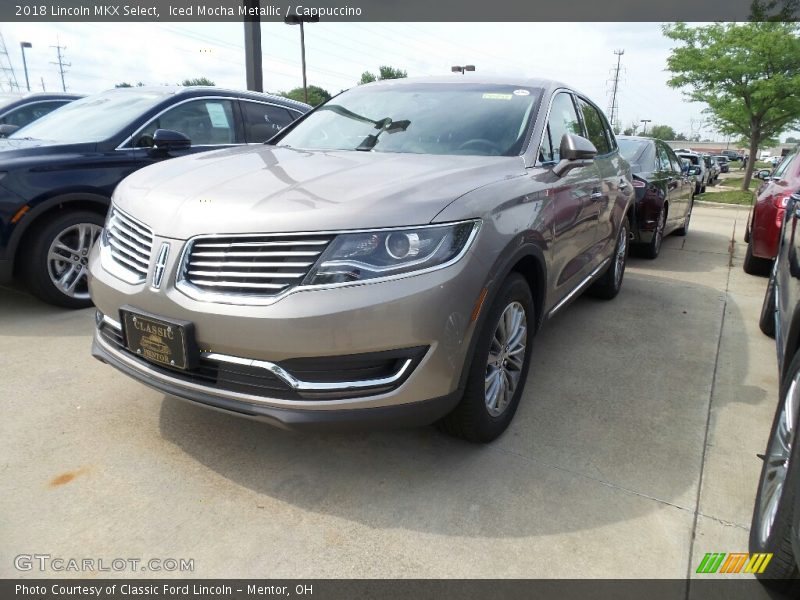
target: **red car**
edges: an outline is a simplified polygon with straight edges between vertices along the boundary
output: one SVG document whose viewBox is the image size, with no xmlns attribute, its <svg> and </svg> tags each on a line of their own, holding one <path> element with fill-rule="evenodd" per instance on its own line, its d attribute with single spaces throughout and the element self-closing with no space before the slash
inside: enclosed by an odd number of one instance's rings
<svg viewBox="0 0 800 600">
<path fill-rule="evenodd" d="M 761 170 L 764 180 L 758 191 L 757 201 L 751 210 L 745 235 L 745 240 L 748 244 L 743 266 L 744 271 L 750 274 L 765 275 L 769 273 L 773 261 L 777 255 L 781 226 L 789 197 L 800 189 L 800 160 L 797 153 L 785 157 L 771 175 Z"/>
</svg>

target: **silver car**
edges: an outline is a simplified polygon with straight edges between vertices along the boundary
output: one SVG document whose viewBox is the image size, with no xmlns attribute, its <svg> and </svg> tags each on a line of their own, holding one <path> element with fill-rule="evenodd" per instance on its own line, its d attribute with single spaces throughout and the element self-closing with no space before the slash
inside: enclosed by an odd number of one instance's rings
<svg viewBox="0 0 800 600">
<path fill-rule="evenodd" d="M 230 149 L 172 160 L 137 171 L 118 186 L 102 237 L 90 255 L 90 291 L 98 310 L 92 354 L 128 375 L 164 393 L 289 428 L 368 427 L 440 423 L 445 430 L 473 441 L 487 442 L 502 434 L 514 415 L 524 388 L 534 336 L 541 325 L 587 288 L 602 299 L 615 297 L 622 283 L 628 247 L 633 189 L 629 170 L 603 112 L 583 95 L 553 81 L 441 78 L 386 81 L 349 90 L 296 121 L 265 145 Z"/>
</svg>

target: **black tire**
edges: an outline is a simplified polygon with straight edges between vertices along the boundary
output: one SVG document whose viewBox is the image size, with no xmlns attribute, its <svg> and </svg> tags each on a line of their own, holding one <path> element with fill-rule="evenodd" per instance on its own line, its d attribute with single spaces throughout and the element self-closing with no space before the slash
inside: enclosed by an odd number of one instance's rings
<svg viewBox="0 0 800 600">
<path fill-rule="evenodd" d="M 23 250 L 19 267 L 19 272 L 33 294 L 47 303 L 67 308 L 84 308 L 92 305 L 85 286 L 85 278 L 76 285 L 75 296 L 68 295 L 57 287 L 51 278 L 48 254 L 53 243 L 61 234 L 72 227 L 84 224 L 102 228 L 105 216 L 95 212 L 84 210 L 66 211 L 54 215 L 43 222 L 33 231 Z M 84 265 L 89 254 L 81 255 L 75 266 Z"/>
<path fill-rule="evenodd" d="M 589 294 L 595 297 L 608 300 L 613 299 L 620 291 L 622 284 L 630 246 L 628 242 L 630 229 L 628 218 L 625 216 L 618 232 L 616 242 L 609 266 L 606 271 L 588 290 Z M 622 252 L 620 256 L 620 249 L 623 242 Z"/>
<path fill-rule="evenodd" d="M 523 276 L 517 273 L 511 273 L 503 283 L 494 301 L 489 309 L 483 326 L 478 336 L 472 356 L 469 362 L 465 390 L 460 402 L 453 411 L 436 424 L 439 428 L 449 434 L 475 443 L 488 443 L 500 436 L 508 427 L 516 411 L 524 388 L 530 362 L 532 342 L 535 334 L 536 316 L 533 298 L 529 285 Z M 518 303 L 524 309 L 527 327 L 525 334 L 525 350 L 515 390 L 511 398 L 499 415 L 491 415 L 487 401 L 486 382 L 491 348 L 501 316 L 514 303 Z"/>
<path fill-rule="evenodd" d="M 769 274 L 772 267 L 772 261 L 770 260 L 754 256 L 752 250 L 752 238 L 748 243 L 742 266 L 745 272 L 752 275 L 756 275 L 765 276 Z"/>
<path fill-rule="evenodd" d="M 653 233 L 653 237 L 649 244 L 645 245 L 642 250 L 642 255 L 649 259 L 655 259 L 659 254 L 663 239 L 663 235 L 666 224 L 667 210 L 666 206 L 662 206 L 655 229 Z"/>
<path fill-rule="evenodd" d="M 775 337 L 775 287 L 774 280 L 775 274 L 773 270 L 773 274 L 769 278 L 759 320 L 759 326 L 763 334 L 773 338 Z"/>
<path fill-rule="evenodd" d="M 682 237 L 687 235 L 689 228 L 693 209 L 694 197 L 691 198 L 689 205 L 689 209 L 685 217 L 684 224 L 673 233 L 678 236 Z"/>
<path fill-rule="evenodd" d="M 800 417 L 795 413 L 794 430 L 795 434 L 791 453 L 786 464 L 787 475 L 781 490 L 777 494 L 777 507 L 772 525 L 767 532 L 764 527 L 765 522 L 762 513 L 762 499 L 769 482 L 771 464 L 782 463 L 781 459 L 770 461 L 770 453 L 782 421 L 781 417 L 791 383 L 800 373 L 800 353 L 797 353 L 791 362 L 780 388 L 780 399 L 770 433 L 760 476 L 750 531 L 749 549 L 751 553 L 772 553 L 773 556 L 763 573 L 755 575 L 765 584 L 785 592 L 792 592 L 792 597 L 796 597 L 800 590 L 800 583 L 797 562 L 792 549 L 791 530 L 795 496 L 800 486 L 800 437 L 796 434 L 800 421 Z"/>
<path fill-rule="evenodd" d="M 700 193 L 705 193 L 706 191 L 706 186 L 707 185 L 703 184 L 700 189 Z"/>
</svg>

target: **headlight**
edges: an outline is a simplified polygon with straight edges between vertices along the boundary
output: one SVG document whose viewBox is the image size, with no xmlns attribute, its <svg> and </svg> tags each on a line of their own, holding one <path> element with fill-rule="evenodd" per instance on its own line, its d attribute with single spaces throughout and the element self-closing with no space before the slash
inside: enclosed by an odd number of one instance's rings
<svg viewBox="0 0 800 600">
<path fill-rule="evenodd" d="M 465 222 L 405 229 L 379 230 L 345 234 L 341 234 L 334 239 L 305 278 L 302 285 L 319 285 L 352 283 L 386 278 L 402 274 L 427 270 L 448 265 L 460 258 L 472 242 L 480 226 L 480 221 L 473 220 Z"/>
</svg>

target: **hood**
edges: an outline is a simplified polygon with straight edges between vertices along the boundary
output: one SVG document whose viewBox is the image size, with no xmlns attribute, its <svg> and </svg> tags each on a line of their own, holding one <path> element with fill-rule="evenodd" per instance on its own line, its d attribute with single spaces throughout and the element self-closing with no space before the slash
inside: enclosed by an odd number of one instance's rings
<svg viewBox="0 0 800 600">
<path fill-rule="evenodd" d="M 151 227 L 156 235 L 184 239 L 198 234 L 315 231 L 427 224 L 448 204 L 469 191 L 496 181 L 525 174 L 522 157 L 445 156 L 349 151 L 305 151 L 265 145 L 235 148 L 170 160 L 137 171 L 122 182 L 115 193 L 114 201 L 118 207 Z"/>
<path fill-rule="evenodd" d="M 49 156 L 57 154 L 68 154 L 92 152 L 96 149 L 97 144 L 93 142 L 66 144 L 59 143 L 49 140 L 22 138 L 0 138 L 0 170 L 2 170 L 5 163 L 22 158 Z"/>
</svg>

